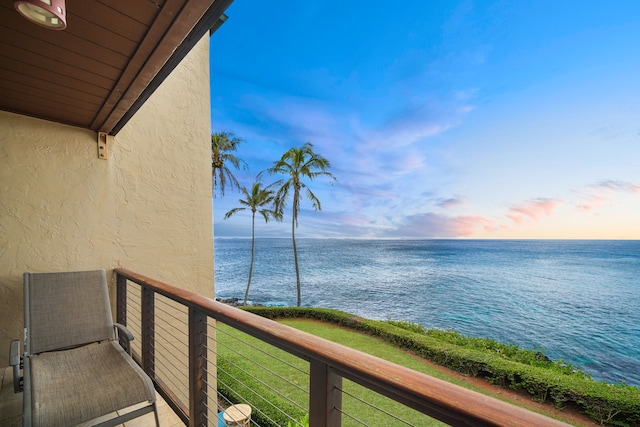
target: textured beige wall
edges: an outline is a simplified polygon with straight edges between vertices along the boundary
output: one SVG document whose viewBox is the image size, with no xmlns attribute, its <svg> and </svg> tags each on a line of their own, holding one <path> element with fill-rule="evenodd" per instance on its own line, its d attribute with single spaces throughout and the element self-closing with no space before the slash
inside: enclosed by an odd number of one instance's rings
<svg viewBox="0 0 640 427">
<path fill-rule="evenodd" d="M 211 189 L 208 37 L 205 37 L 193 50 L 115 138 L 108 160 L 97 159 L 96 133 L 85 130 L 0 111 L 0 366 L 8 366 L 9 340 L 21 337 L 23 321 L 22 294 L 22 272 L 56 271 L 106 268 L 110 277 L 112 268 L 121 266 L 171 284 L 213 297 L 213 242 Z"/>
</svg>

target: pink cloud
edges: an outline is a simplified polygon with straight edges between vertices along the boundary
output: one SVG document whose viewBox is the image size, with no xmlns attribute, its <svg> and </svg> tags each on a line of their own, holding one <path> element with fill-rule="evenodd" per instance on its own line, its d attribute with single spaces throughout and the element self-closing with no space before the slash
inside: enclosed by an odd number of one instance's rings
<svg viewBox="0 0 640 427">
<path fill-rule="evenodd" d="M 632 182 L 612 180 L 605 180 L 598 183 L 585 187 L 584 191 L 586 200 L 581 204 L 576 204 L 577 207 L 586 211 L 592 211 L 601 208 L 613 206 L 616 194 L 630 194 L 632 195 L 640 193 L 640 184 Z"/>
<path fill-rule="evenodd" d="M 517 224 L 521 224 L 523 222 L 524 218 L 522 215 L 510 214 L 505 215 L 515 223 Z"/>
<path fill-rule="evenodd" d="M 610 198 L 602 195 L 595 195 L 583 204 L 577 206 L 584 210 L 588 211 L 602 207 L 609 204 Z"/>
<path fill-rule="evenodd" d="M 474 235 L 477 229 L 481 228 L 488 232 L 495 230 L 495 222 L 486 218 L 479 216 L 465 216 L 461 217 L 452 218 L 452 227 L 459 237 L 468 237 Z"/>
<path fill-rule="evenodd" d="M 557 200 L 542 198 L 531 200 L 522 205 L 509 207 L 509 212 L 506 216 L 517 224 L 521 224 L 527 216 L 528 217 L 536 221 L 542 215 L 550 215 L 553 211 L 556 208 L 562 203 Z"/>
</svg>

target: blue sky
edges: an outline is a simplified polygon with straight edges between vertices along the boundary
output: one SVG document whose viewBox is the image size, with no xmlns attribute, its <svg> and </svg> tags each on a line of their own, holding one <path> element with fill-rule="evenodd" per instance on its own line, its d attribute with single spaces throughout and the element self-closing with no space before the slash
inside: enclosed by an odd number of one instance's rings
<svg viewBox="0 0 640 427">
<path fill-rule="evenodd" d="M 321 179 L 309 184 L 322 202 L 322 211 L 316 212 L 303 200 L 297 237 L 375 238 L 571 238 L 640 239 L 640 1 L 519 2 L 515 1 L 435 1 L 407 0 L 394 3 L 378 1 L 329 2 L 316 0 L 268 2 L 237 0 L 227 9 L 228 21 L 211 37 L 211 131 L 231 131 L 246 141 L 235 154 L 247 162 L 250 170 L 235 172 L 242 185 L 250 186 L 259 172 L 271 166 L 287 149 L 309 142 L 330 162 L 337 181 L 332 185 Z M 250 213 L 223 220 L 224 213 L 238 205 L 239 192 L 227 192 L 224 198 L 214 198 L 215 237 L 250 237 Z M 257 237 L 290 237 L 291 217 L 287 211 L 283 223 L 256 221 Z M 267 185 L 277 178 L 266 176 L 262 180 Z"/>
</svg>

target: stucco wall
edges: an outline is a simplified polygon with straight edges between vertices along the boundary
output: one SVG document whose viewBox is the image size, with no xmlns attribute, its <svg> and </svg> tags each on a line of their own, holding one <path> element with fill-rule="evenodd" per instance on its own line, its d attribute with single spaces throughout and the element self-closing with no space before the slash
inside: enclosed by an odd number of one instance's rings
<svg viewBox="0 0 640 427">
<path fill-rule="evenodd" d="M 97 159 L 96 133 L 85 130 L 0 111 L 0 366 L 8 366 L 9 340 L 21 337 L 23 321 L 22 294 L 22 272 L 56 271 L 107 268 L 108 277 L 112 277 L 112 268 L 121 266 L 171 284 L 213 297 L 213 252 L 211 187 L 208 37 L 205 37 L 184 60 L 115 138 L 108 160 Z"/>
</svg>

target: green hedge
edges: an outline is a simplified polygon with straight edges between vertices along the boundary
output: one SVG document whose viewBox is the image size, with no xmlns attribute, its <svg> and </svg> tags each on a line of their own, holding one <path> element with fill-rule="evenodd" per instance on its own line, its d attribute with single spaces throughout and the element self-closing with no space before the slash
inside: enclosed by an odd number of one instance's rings
<svg viewBox="0 0 640 427">
<path fill-rule="evenodd" d="M 290 318 L 309 318 L 339 325 L 367 333 L 408 350 L 419 356 L 468 375 L 484 377 L 492 383 L 528 393 L 534 400 L 551 403 L 558 408 L 570 406 L 577 408 L 601 424 L 640 427 L 640 389 L 626 384 L 613 385 L 593 380 L 590 376 L 559 361 L 550 361 L 539 351 L 521 349 L 517 346 L 499 343 L 488 339 L 468 337 L 451 331 L 429 330 L 411 323 L 392 321 L 377 321 L 361 318 L 348 313 L 330 309 L 287 307 L 244 307 L 244 309 L 264 317 L 273 319 Z"/>
</svg>

